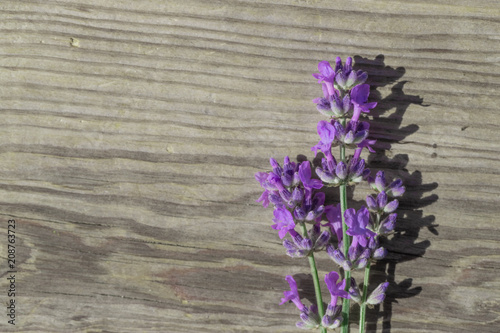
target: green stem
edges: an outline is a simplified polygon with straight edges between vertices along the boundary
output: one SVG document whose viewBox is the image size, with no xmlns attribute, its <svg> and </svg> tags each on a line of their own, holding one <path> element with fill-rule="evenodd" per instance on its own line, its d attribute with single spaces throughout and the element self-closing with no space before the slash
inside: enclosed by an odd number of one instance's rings
<svg viewBox="0 0 500 333">
<path fill-rule="evenodd" d="M 350 244 L 349 238 L 347 234 L 347 226 L 345 222 L 344 214 L 347 209 L 347 200 L 346 185 L 342 184 L 340 187 L 340 193 L 341 215 L 342 221 L 343 243 L 343 251 L 345 256 L 347 257 Z M 341 333 L 349 333 L 349 323 L 350 301 L 349 299 L 343 299 L 342 312 L 344 320 L 341 326 Z M 344 276 L 346 283 L 346 291 L 348 291 L 350 287 L 351 273 L 350 271 L 345 271 Z M 346 164 L 345 148 L 342 144 L 340 147 L 340 159 Z M 346 121 L 347 120 L 343 119 L 342 124 L 345 128 Z"/>
<path fill-rule="evenodd" d="M 313 279 L 314 289 L 315 291 L 316 301 L 318 309 L 319 318 L 323 318 L 324 314 L 324 307 L 322 299 L 321 290 L 319 282 L 318 274 L 315 261 L 313 252 L 311 252 L 308 258 Z M 305 223 L 301 223 L 302 231 L 304 237 L 307 237 L 307 229 Z M 327 333 L 327 329 L 325 327 L 321 327 L 321 333 Z"/>
<path fill-rule="evenodd" d="M 370 267 L 371 266 L 370 261 L 365 268 L 364 281 L 362 299 L 360 310 L 359 332 L 359 333 L 363 333 L 365 332 L 365 328 L 366 306 L 366 302 L 368 290 L 369 281 Z"/>
</svg>

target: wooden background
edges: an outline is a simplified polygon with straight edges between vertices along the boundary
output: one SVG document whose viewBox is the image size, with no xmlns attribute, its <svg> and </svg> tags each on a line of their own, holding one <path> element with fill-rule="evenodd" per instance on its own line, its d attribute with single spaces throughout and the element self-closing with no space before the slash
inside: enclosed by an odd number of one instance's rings
<svg viewBox="0 0 500 333">
<path fill-rule="evenodd" d="M 310 147 L 317 144 L 316 123 L 323 119 L 310 100 L 321 95 L 321 89 L 311 75 L 320 61 L 355 55 L 356 67 L 368 71 L 373 88 L 370 99 L 380 102 L 372 118 L 372 136 L 378 139 L 377 152 L 368 158 L 373 171 L 382 169 L 405 180 L 408 190 L 401 203 L 397 234 L 387 244 L 390 256 L 373 270 L 373 281 L 390 281 L 387 301 L 369 312 L 369 332 L 499 332 L 500 295 L 500 246 L 499 99 L 500 4 L 495 0 L 399 0 L 359 1 L 269 0 L 249 1 L 149 0 L 1 0 L 0 5 L 0 216 L 0 299 L 4 307 L 0 320 L 1 332 L 294 332 L 298 313 L 293 304 L 277 305 L 288 286 L 283 277 L 294 275 L 307 305 L 313 297 L 307 261 L 287 257 L 271 225 L 272 211 L 255 203 L 261 191 L 253 176 L 255 172 L 269 170 L 268 157 L 314 160 Z M 17 220 L 16 327 L 7 324 L 7 219 Z M 336 267 L 323 253 L 318 260 L 322 276 Z M 368 190 L 364 185 L 349 193 L 356 208 Z M 329 203 L 339 198 L 330 190 Z"/>
</svg>

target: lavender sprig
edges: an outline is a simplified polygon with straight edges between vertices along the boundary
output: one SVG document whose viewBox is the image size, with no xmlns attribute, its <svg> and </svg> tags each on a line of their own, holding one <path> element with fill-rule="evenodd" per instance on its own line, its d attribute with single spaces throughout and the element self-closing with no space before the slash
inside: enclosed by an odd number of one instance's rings
<svg viewBox="0 0 500 333">
<path fill-rule="evenodd" d="M 270 162 L 272 170 L 268 172 L 259 172 L 254 176 L 264 190 L 258 201 L 265 207 L 274 206 L 272 229 L 276 229 L 288 256 L 295 258 L 308 257 L 317 303 L 307 306 L 302 303 L 293 277 L 286 276 L 291 290 L 285 292 L 281 304 L 291 301 L 299 308 L 301 320 L 296 327 L 308 329 L 320 329 L 322 333 L 340 326 L 343 333 L 349 333 L 349 322 L 350 300 L 360 304 L 360 332 L 364 333 L 366 306 L 382 303 L 388 283 L 382 283 L 368 296 L 368 289 L 371 261 L 384 258 L 388 251 L 379 245 L 379 238 L 385 236 L 394 230 L 398 200 L 393 198 L 401 196 L 405 190 L 400 179 L 387 183 L 383 171 L 379 171 L 374 178 L 370 177 L 370 170 L 366 168 L 365 160 L 360 157 L 364 147 L 372 152 L 375 141 L 368 139 L 370 124 L 362 119 L 362 114 L 370 111 L 378 103 L 368 102 L 370 86 L 366 83 L 367 73 L 352 69 L 352 58 L 347 58 L 345 64 L 337 57 L 334 68 L 325 60 L 318 64 L 319 73 L 312 74 L 321 83 L 324 97 L 314 99 L 318 111 L 329 118 L 318 123 L 317 131 L 321 141 L 310 150 L 323 153 L 322 164 L 314 169 L 320 180 L 313 178 L 310 162 L 295 163 L 285 156 L 283 167 L 271 157 Z M 325 283 L 331 295 L 331 301 L 325 311 L 323 304 L 314 253 L 324 250 L 341 269 L 344 277 L 339 283 L 340 276 L 335 270 L 325 276 Z M 355 185 L 366 180 L 375 192 L 377 196 L 366 196 L 366 206 L 356 210 L 347 207 L 346 187 Z M 317 191 L 325 185 L 339 188 L 340 204 L 325 206 L 325 193 Z M 350 274 L 352 270 L 365 268 L 365 274 L 362 292 Z M 337 161 L 332 152 L 333 147 L 339 147 L 340 156 Z M 337 305 L 338 297 L 342 298 L 342 305 Z M 347 155 L 347 149 L 351 149 L 352 154 Z M 321 223 L 326 216 L 327 222 Z"/>
</svg>

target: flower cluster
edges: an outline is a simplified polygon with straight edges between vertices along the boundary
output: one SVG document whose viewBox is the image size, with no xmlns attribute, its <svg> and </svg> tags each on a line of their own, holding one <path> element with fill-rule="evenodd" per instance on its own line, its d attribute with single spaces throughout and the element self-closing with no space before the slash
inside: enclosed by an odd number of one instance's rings
<svg viewBox="0 0 500 333">
<path fill-rule="evenodd" d="M 369 296 L 366 288 L 368 281 L 364 280 L 363 292 L 359 289 L 350 272 L 357 269 L 365 269 L 365 276 L 369 276 L 371 261 L 384 258 L 388 252 L 380 245 L 381 237 L 386 236 L 394 230 L 398 205 L 397 197 L 403 195 L 405 188 L 399 179 L 387 183 L 384 171 L 379 171 L 373 179 L 361 155 L 363 149 L 373 152 L 374 140 L 369 139 L 369 123 L 361 118 L 378 104 L 368 101 L 370 86 L 366 83 L 367 73 L 352 68 L 352 58 L 348 58 L 344 65 L 339 57 L 333 69 L 328 61 L 323 61 L 318 64 L 319 73 L 313 75 L 322 86 L 324 96 L 313 100 L 319 112 L 330 119 L 318 122 L 317 129 L 320 141 L 310 150 L 324 154 L 319 165 L 315 169 L 318 179 L 314 178 L 309 160 L 299 163 L 290 161 L 289 157 L 285 157 L 282 167 L 274 158 L 270 159 L 271 171 L 256 173 L 255 177 L 264 191 L 258 200 L 265 208 L 272 204 L 274 208 L 272 228 L 277 231 L 287 255 L 294 258 L 309 257 L 318 303 L 307 306 L 302 303 L 296 282 L 292 276 L 285 276 L 291 290 L 285 292 L 280 304 L 292 301 L 301 313 L 297 327 L 307 329 L 320 329 L 322 333 L 340 326 L 347 332 L 350 300 L 360 304 L 360 318 L 364 321 L 364 310 L 367 305 L 374 305 L 383 302 L 389 283 L 381 283 Z M 332 271 L 326 275 L 324 281 L 332 298 L 325 310 L 322 301 L 314 254 L 323 250 L 343 272 L 343 279 L 338 272 Z M 376 193 L 366 197 L 366 205 L 357 210 L 346 207 L 346 186 L 353 186 L 365 180 Z M 325 206 L 325 193 L 320 191 L 324 185 L 339 187 L 342 204 Z M 332 152 L 333 147 L 341 147 L 338 161 Z M 346 153 L 347 148 L 353 150 L 351 155 Z"/>
</svg>

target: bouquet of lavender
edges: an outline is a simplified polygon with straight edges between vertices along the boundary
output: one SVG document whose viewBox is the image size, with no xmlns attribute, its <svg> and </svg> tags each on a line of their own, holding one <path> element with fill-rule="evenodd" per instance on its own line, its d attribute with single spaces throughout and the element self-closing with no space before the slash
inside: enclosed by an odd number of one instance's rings
<svg viewBox="0 0 500 333">
<path fill-rule="evenodd" d="M 310 265 L 317 304 L 304 305 L 301 301 L 295 280 L 289 275 L 285 278 L 291 289 L 285 292 L 280 304 L 292 301 L 300 311 L 300 320 L 295 326 L 306 329 L 320 329 L 322 333 L 340 327 L 343 333 L 349 332 L 350 300 L 360 305 L 359 333 L 365 332 L 366 307 L 378 304 L 384 300 L 388 282 L 382 283 L 368 295 L 371 262 L 386 257 L 387 250 L 380 246 L 380 239 L 394 230 L 398 200 L 393 198 L 401 196 L 406 191 L 400 179 L 387 183 L 384 171 L 379 171 L 374 178 L 370 176 L 370 170 L 366 168 L 364 159 L 359 158 L 364 147 L 373 152 L 374 140 L 368 139 L 370 125 L 360 117 L 375 107 L 377 103 L 367 103 L 371 87 L 366 83 L 367 73 L 352 69 L 352 58 L 348 57 L 344 66 L 339 56 L 333 69 L 328 61 L 321 61 L 318 66 L 319 72 L 313 75 L 322 85 L 324 97 L 313 99 L 319 112 L 331 120 L 321 120 L 316 127 L 321 141 L 311 149 L 317 154 L 319 150 L 323 155 L 321 163 L 315 170 L 320 180 L 312 178 L 311 162 L 294 163 L 286 156 L 282 167 L 274 158 L 270 160 L 272 172 L 259 172 L 254 176 L 264 190 L 258 201 L 265 207 L 274 205 L 274 216 L 272 228 L 278 231 L 280 239 L 290 236 L 282 242 L 287 254 L 294 258 L 307 258 Z M 326 308 L 323 303 L 314 254 L 324 250 L 339 269 L 344 279 L 335 270 L 325 275 L 324 281 L 331 295 L 331 299 Z M 366 205 L 357 210 L 347 207 L 346 186 L 353 186 L 365 180 L 377 194 L 366 196 Z M 324 187 L 338 187 L 340 192 L 340 204 L 325 206 L 325 192 L 318 191 Z M 365 270 L 362 291 L 351 276 L 352 270 Z M 332 147 L 339 147 L 339 158 L 335 158 L 332 152 Z M 349 149 L 353 150 L 352 154 L 345 153 Z"/>
</svg>

